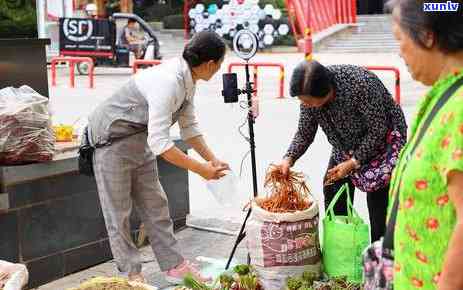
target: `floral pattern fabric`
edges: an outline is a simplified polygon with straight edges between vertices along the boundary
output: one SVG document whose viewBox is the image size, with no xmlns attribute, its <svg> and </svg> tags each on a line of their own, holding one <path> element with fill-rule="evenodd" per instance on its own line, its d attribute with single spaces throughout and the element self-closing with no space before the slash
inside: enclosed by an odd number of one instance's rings
<svg viewBox="0 0 463 290">
<path fill-rule="evenodd" d="M 385 147 L 381 154 L 376 157 L 350 175 L 350 178 L 354 186 L 365 192 L 374 192 L 389 185 L 393 170 L 395 168 L 399 155 L 399 154 L 405 143 L 406 137 L 401 135 L 399 131 L 395 130 L 388 133 L 385 144 Z M 333 157 L 338 164 L 351 158 L 353 152 L 350 152 L 350 154 L 346 155 L 341 159 L 335 159 L 341 157 L 338 155 Z"/>
<path fill-rule="evenodd" d="M 301 157 L 312 143 L 316 134 L 319 125 L 326 135 L 330 144 L 333 145 L 333 157 L 337 160 L 342 159 L 348 152 L 352 151 L 355 158 L 362 164 L 366 164 L 379 155 L 385 152 L 385 142 L 388 131 L 396 130 L 406 139 L 407 128 L 404 115 L 399 105 L 395 103 L 391 95 L 377 76 L 371 72 L 361 67 L 350 65 L 335 65 L 326 67 L 334 74 L 334 80 L 335 100 L 319 108 L 311 108 L 301 105 L 298 129 L 288 150 L 285 157 L 290 157 L 295 161 Z"/>
<path fill-rule="evenodd" d="M 463 77 L 463 73 L 456 73 L 438 82 L 423 100 L 411 129 L 412 137 L 402 152 L 391 183 L 391 192 L 390 205 L 393 205 L 395 193 L 400 189 L 399 204 L 394 239 L 395 259 L 394 290 L 426 289 L 436 289 L 447 249 L 456 221 L 456 212 L 447 192 L 447 173 L 453 170 L 463 171 L 463 87 L 460 87 L 435 116 L 423 138 L 413 154 L 409 153 L 413 145 L 416 133 L 437 101 L 454 82 Z"/>
</svg>

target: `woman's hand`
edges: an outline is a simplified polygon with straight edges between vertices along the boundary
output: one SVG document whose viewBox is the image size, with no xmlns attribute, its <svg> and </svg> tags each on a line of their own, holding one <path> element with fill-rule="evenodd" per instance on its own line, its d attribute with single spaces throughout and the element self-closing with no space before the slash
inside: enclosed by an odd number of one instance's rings
<svg viewBox="0 0 463 290">
<path fill-rule="evenodd" d="M 349 160 L 341 163 L 329 170 L 328 171 L 325 180 L 325 185 L 329 185 L 332 184 L 336 181 L 342 179 L 346 177 L 356 168 L 356 164 L 354 160 L 351 159 Z"/>
<path fill-rule="evenodd" d="M 198 173 L 200 175 L 205 179 L 208 180 L 218 179 L 226 175 L 223 171 L 228 170 L 228 164 L 227 166 L 223 165 L 219 165 L 215 166 L 211 160 L 210 162 L 204 163 L 201 164 L 201 167 Z"/>
<path fill-rule="evenodd" d="M 218 159 L 214 159 L 212 160 L 211 161 L 213 166 L 218 167 L 224 167 L 227 169 L 225 170 L 230 170 L 230 168 L 229 164 Z"/>
<path fill-rule="evenodd" d="M 289 172 L 289 169 L 293 166 L 293 162 L 291 158 L 290 157 L 286 157 L 278 164 L 277 165 L 277 166 L 282 174 L 285 176 L 287 176 Z"/>
</svg>

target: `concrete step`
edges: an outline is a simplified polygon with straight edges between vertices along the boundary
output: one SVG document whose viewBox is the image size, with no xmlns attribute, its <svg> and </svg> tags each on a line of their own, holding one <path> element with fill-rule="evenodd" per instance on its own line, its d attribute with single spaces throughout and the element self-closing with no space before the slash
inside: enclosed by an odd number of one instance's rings
<svg viewBox="0 0 463 290">
<path fill-rule="evenodd" d="M 366 15 L 358 17 L 358 24 L 330 39 L 328 39 L 315 47 L 315 50 L 321 52 L 347 53 L 389 52 L 397 52 L 399 49 L 399 45 L 392 33 L 392 21 L 390 15 Z"/>
<path fill-rule="evenodd" d="M 375 15 L 358 15 L 357 17 L 357 21 L 360 22 L 378 22 L 387 20 L 391 20 L 391 14 L 377 14 Z"/>
<path fill-rule="evenodd" d="M 346 39 L 340 39 L 334 42 L 345 42 L 364 43 L 369 43 L 373 42 L 374 43 L 399 43 L 394 39 L 375 38 L 350 38 Z"/>
<path fill-rule="evenodd" d="M 374 45 L 376 44 L 369 45 L 365 45 L 347 44 L 335 44 L 331 45 L 327 45 L 323 47 L 327 48 L 331 48 L 348 49 L 356 49 L 371 48 L 399 48 L 399 46 L 397 45 L 383 44 L 385 45 Z"/>
<path fill-rule="evenodd" d="M 392 51 L 396 52 L 399 51 L 399 48 L 391 47 L 367 47 L 363 48 L 355 47 L 343 47 L 345 48 L 339 47 L 327 47 L 325 48 L 321 47 L 317 49 L 320 51 L 327 52 L 331 52 L 335 53 L 348 51 L 353 52 L 368 52 L 387 53 Z"/>
<path fill-rule="evenodd" d="M 371 41 L 396 41 L 394 37 L 392 36 L 385 36 L 379 35 L 375 36 L 355 35 L 348 35 L 344 36 L 341 36 L 337 39 L 340 40 L 342 40 L 340 41 L 347 39 L 351 40 L 366 41 L 364 40 Z"/>
<path fill-rule="evenodd" d="M 396 54 L 400 51 L 397 49 L 361 49 L 363 50 L 357 49 L 325 49 L 319 48 L 315 50 L 316 53 L 320 53 L 347 54 L 354 54 L 359 53 L 357 54 L 374 53 L 392 53 Z"/>
<path fill-rule="evenodd" d="M 360 33 L 372 34 L 381 33 L 392 33 L 392 27 L 387 26 L 381 27 L 373 27 L 363 26 L 361 27 L 354 27 L 352 30 L 353 33 L 357 32 Z"/>
<path fill-rule="evenodd" d="M 330 42 L 336 41 L 342 42 L 349 41 L 368 42 L 390 42 L 395 43 L 398 41 L 393 37 L 369 37 L 358 35 L 347 35 L 338 38 L 332 39 L 331 38 Z"/>
<path fill-rule="evenodd" d="M 356 37 L 354 36 L 367 37 L 377 37 L 392 38 L 394 37 L 393 33 L 388 31 L 373 32 L 361 31 L 352 31 L 350 36 Z"/>
<path fill-rule="evenodd" d="M 338 43 L 349 44 L 364 45 L 377 44 L 377 45 L 381 44 L 388 45 L 399 45 L 398 42 L 392 39 L 361 39 L 349 38 L 347 39 L 343 39 L 333 40 L 325 42 L 325 44 L 329 45 Z"/>
</svg>

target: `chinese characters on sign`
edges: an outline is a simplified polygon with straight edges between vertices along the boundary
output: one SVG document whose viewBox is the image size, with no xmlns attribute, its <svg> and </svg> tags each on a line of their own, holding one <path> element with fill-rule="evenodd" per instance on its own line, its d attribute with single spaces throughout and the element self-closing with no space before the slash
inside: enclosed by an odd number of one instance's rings
<svg viewBox="0 0 463 290">
<path fill-rule="evenodd" d="M 261 229 L 263 254 L 264 254 L 264 263 L 265 267 L 285 266 L 300 266 L 315 263 L 321 259 L 318 232 L 318 215 L 312 219 L 295 222 L 286 222 L 277 224 L 268 222 L 264 223 L 264 225 Z"/>
</svg>

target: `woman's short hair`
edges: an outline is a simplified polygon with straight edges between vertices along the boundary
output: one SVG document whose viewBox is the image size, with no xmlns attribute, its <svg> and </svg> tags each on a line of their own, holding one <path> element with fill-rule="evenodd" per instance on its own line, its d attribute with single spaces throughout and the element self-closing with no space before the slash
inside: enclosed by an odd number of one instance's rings
<svg viewBox="0 0 463 290">
<path fill-rule="evenodd" d="M 425 48 L 425 32 L 431 32 L 435 35 L 437 44 L 441 51 L 448 53 L 457 52 L 463 50 L 463 3 L 460 1 L 453 2 L 459 4 L 457 11 L 425 11 L 424 2 L 428 2 L 437 6 L 435 7 L 440 7 L 439 4 L 447 4 L 448 0 L 434 1 L 402 0 L 391 0 L 385 5 L 390 12 L 395 8 L 400 8 L 400 19 L 399 25 L 416 43 Z"/>
<path fill-rule="evenodd" d="M 219 35 L 214 32 L 210 31 L 203 31 L 194 35 L 193 37 L 186 45 L 183 52 L 183 57 L 190 67 L 196 67 L 204 63 L 212 60 L 216 62 L 223 58 L 225 54 L 226 50 L 226 46 L 223 40 Z"/>
<path fill-rule="evenodd" d="M 314 61 L 304 61 L 298 64 L 293 71 L 290 83 L 290 94 L 292 97 L 301 96 L 309 96 L 317 98 L 324 98 L 330 91 L 333 86 L 333 73 L 327 68 L 318 62 L 313 60 Z"/>
</svg>

